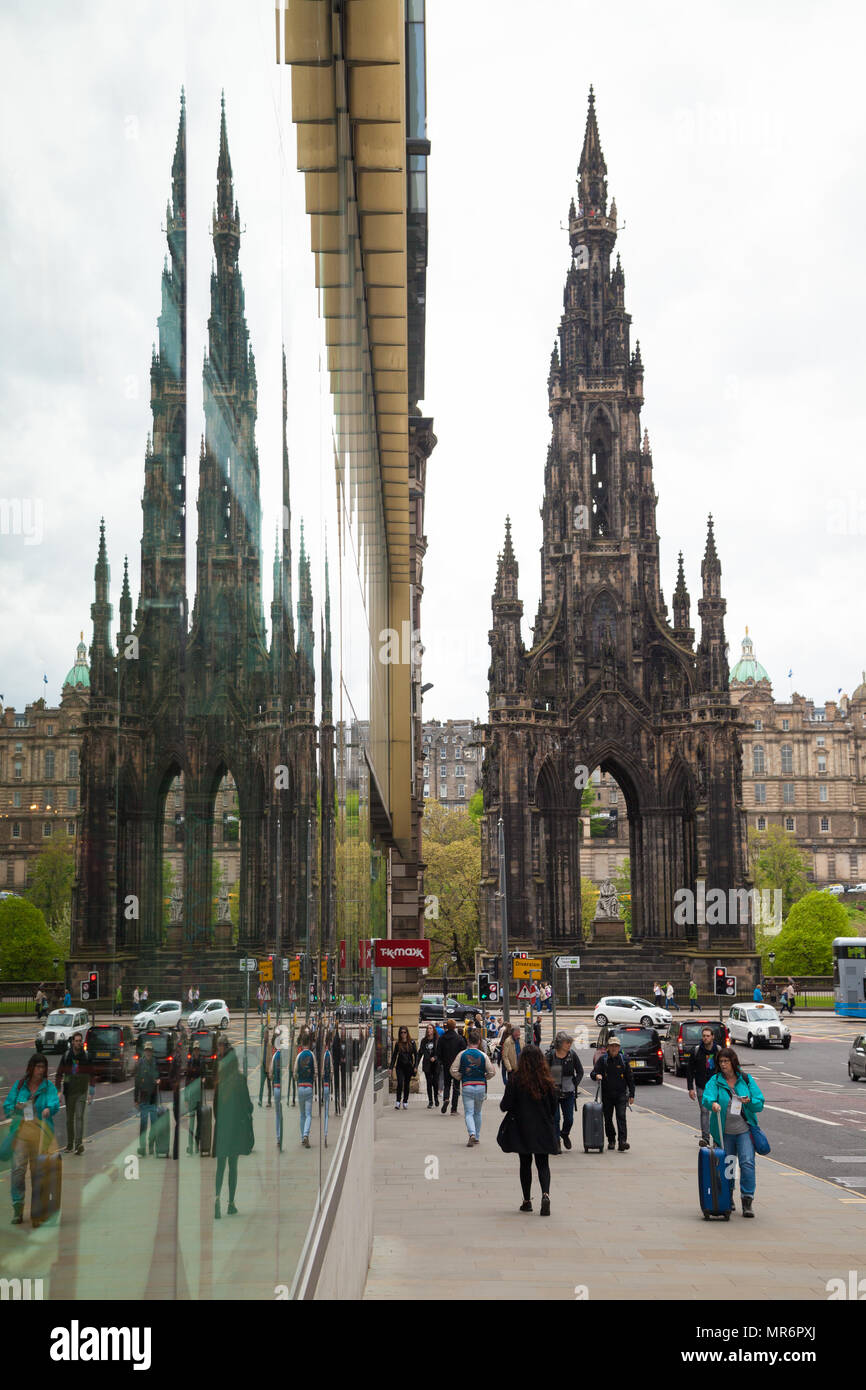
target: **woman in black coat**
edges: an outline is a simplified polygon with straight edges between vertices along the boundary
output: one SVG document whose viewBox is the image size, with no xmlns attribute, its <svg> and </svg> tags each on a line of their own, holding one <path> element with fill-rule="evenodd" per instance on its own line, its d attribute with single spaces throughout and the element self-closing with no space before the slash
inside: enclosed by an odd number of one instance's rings
<svg viewBox="0 0 866 1390">
<path fill-rule="evenodd" d="M 532 1212 L 531 1193 L 532 1160 L 534 1156 L 541 1193 L 541 1216 L 550 1215 L 550 1178 L 549 1155 L 558 1152 L 558 1097 L 557 1088 L 541 1051 L 538 1047 L 530 1045 L 522 1048 L 516 1071 L 509 1075 L 500 1109 L 512 1118 L 500 1128 L 500 1143 L 506 1152 L 517 1152 L 520 1156 L 520 1181 L 524 1199 L 519 1211 Z"/>
<path fill-rule="evenodd" d="M 425 1037 L 420 1041 L 419 1054 L 422 1068 L 426 1079 L 428 1099 L 428 1108 L 438 1107 L 438 1062 L 436 1056 L 436 1049 L 438 1038 L 435 1027 L 432 1023 L 428 1023 L 426 1028 Z"/>
<path fill-rule="evenodd" d="M 218 1059 L 213 1108 L 216 1131 L 214 1153 L 216 1158 L 215 1199 L 214 1217 L 220 1219 L 220 1196 L 225 1170 L 228 1165 L 228 1215 L 238 1214 L 234 1200 L 236 1191 L 238 1157 L 252 1152 L 254 1141 L 252 1119 L 253 1106 L 246 1080 L 240 1071 L 235 1053 L 225 1037 L 221 1036 L 218 1041 Z"/>
<path fill-rule="evenodd" d="M 408 1108 L 408 1099 L 411 1079 L 417 1070 L 417 1053 L 415 1041 L 410 1038 L 408 1027 L 404 1025 L 398 1029 L 398 1037 L 393 1049 L 390 1066 L 392 1076 L 396 1071 L 397 1098 L 395 1104 L 395 1109 L 404 1108 Z"/>
</svg>

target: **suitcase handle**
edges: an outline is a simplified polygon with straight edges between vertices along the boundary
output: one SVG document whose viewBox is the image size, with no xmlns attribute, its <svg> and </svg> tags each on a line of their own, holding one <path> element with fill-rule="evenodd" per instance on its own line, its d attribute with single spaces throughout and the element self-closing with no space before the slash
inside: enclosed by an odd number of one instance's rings
<svg viewBox="0 0 866 1390">
<path fill-rule="evenodd" d="M 599 1082 L 597 1086 L 595 1097 L 595 1103 L 599 1102 L 600 1093 L 600 1089 L 601 1083 Z"/>
</svg>

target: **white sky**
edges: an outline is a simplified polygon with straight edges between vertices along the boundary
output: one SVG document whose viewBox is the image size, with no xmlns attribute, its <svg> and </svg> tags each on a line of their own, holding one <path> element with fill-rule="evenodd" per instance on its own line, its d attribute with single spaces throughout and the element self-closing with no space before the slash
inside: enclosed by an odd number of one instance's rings
<svg viewBox="0 0 866 1390">
<path fill-rule="evenodd" d="M 610 192 L 617 198 L 627 305 L 646 368 L 644 413 L 653 449 L 665 596 L 670 603 L 680 547 L 696 617 L 707 511 L 715 517 L 733 663 L 746 622 L 780 699 L 793 687 L 822 701 L 857 685 L 866 659 L 863 607 L 866 489 L 863 478 L 864 110 L 861 98 L 865 17 L 855 4 L 794 2 L 757 14 L 749 2 L 584 5 L 571 0 L 502 0 L 494 7 L 428 0 L 429 263 L 426 401 L 439 441 L 428 468 L 424 618 L 426 718 L 485 716 L 491 593 L 506 511 L 511 514 L 529 637 L 538 597 L 543 469 L 549 435 L 546 382 L 569 257 L 566 220 L 593 82 Z M 54 704 L 83 626 L 88 645 L 99 515 L 106 517 L 116 621 L 124 552 L 137 599 L 150 346 L 155 337 L 179 88 L 186 83 L 189 115 L 190 541 L 195 540 L 195 476 L 210 256 L 207 221 L 214 195 L 221 86 L 225 87 L 230 145 L 245 237 L 241 248 L 247 315 L 258 371 L 266 611 L 279 495 L 281 338 L 288 340 L 295 555 L 301 514 L 313 552 L 315 593 L 321 593 L 322 528 L 333 507 L 317 355 L 311 258 L 288 116 L 288 80 L 273 64 L 273 5 L 84 1 L 47 15 L 24 0 L 6 0 L 0 20 L 4 65 L 0 167 L 0 280 L 5 326 L 0 353 L 0 495 L 42 505 L 43 543 L 0 534 L 0 693 L 20 708 L 46 690 Z M 278 133 L 280 112 L 286 145 L 281 169 Z"/>
</svg>

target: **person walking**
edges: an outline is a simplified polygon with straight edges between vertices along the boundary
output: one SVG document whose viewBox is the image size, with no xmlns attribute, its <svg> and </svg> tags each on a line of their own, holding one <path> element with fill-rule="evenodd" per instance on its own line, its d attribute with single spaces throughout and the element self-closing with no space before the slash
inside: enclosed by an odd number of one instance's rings
<svg viewBox="0 0 866 1390">
<path fill-rule="evenodd" d="M 194 990 L 191 985 L 188 990 L 187 1000 L 188 1004 L 189 1011 L 192 1012 L 194 1005 Z"/>
<path fill-rule="evenodd" d="M 3 1109 L 7 1118 L 11 1117 L 11 1125 L 5 1141 L 11 1156 L 10 1188 L 13 1211 L 12 1224 L 22 1225 L 26 1193 L 25 1186 L 27 1171 L 29 1167 L 32 1199 L 38 1158 L 41 1154 L 56 1152 L 56 1141 L 54 1137 L 54 1117 L 59 1109 L 60 1099 L 56 1088 L 48 1078 L 48 1062 L 43 1054 L 33 1053 L 28 1061 L 24 1077 L 11 1087 L 4 1100 Z M 31 1205 L 31 1219 L 34 1227 L 42 1223 L 33 1219 Z"/>
<path fill-rule="evenodd" d="M 467 1147 L 473 1147 L 480 1142 L 482 1108 L 487 1089 L 486 1082 L 497 1073 L 486 1051 L 481 1048 L 481 1036 L 478 1028 L 471 1028 L 467 1040 L 467 1046 L 456 1055 L 451 1067 L 451 1075 L 462 1087 L 464 1116 L 468 1135 Z"/>
<path fill-rule="evenodd" d="M 398 1036 L 393 1048 L 390 1065 L 391 1076 L 396 1075 L 396 1094 L 395 1109 L 403 1108 L 408 1108 L 408 1099 L 411 1078 L 416 1074 L 418 1061 L 416 1044 L 410 1036 L 408 1026 L 402 1025 L 398 1031 Z"/>
<path fill-rule="evenodd" d="M 718 1055 L 718 1070 L 708 1081 L 704 1090 L 703 1103 L 711 1112 L 710 1127 L 711 1134 L 728 1156 L 736 1155 L 738 1165 L 743 1217 L 754 1218 L 753 1203 L 756 1190 L 755 1148 L 749 1126 L 764 1106 L 764 1097 L 754 1078 L 742 1071 L 736 1052 L 731 1047 L 720 1048 Z"/>
<path fill-rule="evenodd" d="M 512 1024 L 503 1022 L 496 1039 L 493 1049 L 492 1060 L 500 1066 L 503 1088 L 507 1081 L 507 1074 L 505 1066 L 503 1053 L 505 1040 L 510 1036 L 512 1029 Z"/>
<path fill-rule="evenodd" d="M 122 1016 L 122 985 L 118 984 L 115 992 L 113 1010 L 113 1016 Z"/>
<path fill-rule="evenodd" d="M 557 1118 L 558 1108 L 556 1086 L 540 1049 L 529 1044 L 521 1051 L 516 1070 L 509 1075 L 500 1109 L 513 1118 L 510 1124 L 501 1126 L 498 1141 L 505 1152 L 517 1152 L 520 1157 L 520 1178 L 523 1200 L 519 1211 L 532 1212 L 531 1190 L 533 1158 L 541 1191 L 541 1216 L 550 1216 L 550 1173 L 549 1156 L 557 1152 Z"/>
<path fill-rule="evenodd" d="M 82 1034 L 78 1031 L 72 1035 L 70 1042 L 59 1063 L 55 1077 L 55 1087 L 59 1089 L 61 1085 L 66 1107 L 67 1142 L 65 1151 L 82 1155 L 84 1151 L 85 1121 L 87 1105 L 93 1101 L 95 1089 L 92 1077 L 89 1056 L 84 1046 Z"/>
<path fill-rule="evenodd" d="M 138 1107 L 140 1120 L 138 1157 L 146 1157 L 149 1125 L 152 1141 L 155 1128 L 159 1098 L 159 1079 L 152 1041 L 145 1044 L 134 1074 L 134 1105 Z"/>
<path fill-rule="evenodd" d="M 756 984 L 753 993 L 753 1003 L 763 1003 L 764 997 L 762 989 L 760 984 Z"/>
<path fill-rule="evenodd" d="M 267 1108 L 272 1108 L 272 1066 L 271 1062 L 273 1037 L 272 1031 L 268 1023 L 264 1022 L 261 1029 L 260 1038 L 260 1082 L 258 1102 L 258 1108 L 262 1108 L 262 1096 L 265 1085 L 267 1085 L 268 1097 Z"/>
<path fill-rule="evenodd" d="M 321 1060 L 321 1077 L 320 1110 L 322 1118 L 322 1126 L 324 1147 L 328 1148 L 328 1129 L 330 1102 L 333 1078 L 333 1067 L 332 1054 L 330 1048 L 330 1039 L 326 1038 Z"/>
<path fill-rule="evenodd" d="M 607 1042 L 607 1051 L 600 1054 L 590 1074 L 591 1079 L 600 1081 L 604 1121 L 609 1150 L 613 1150 L 618 1145 L 620 1153 L 630 1148 L 627 1136 L 627 1110 L 633 1103 L 635 1092 L 635 1084 L 631 1068 L 621 1054 L 620 1039 L 610 1035 Z M 615 1112 L 616 1118 L 616 1131 L 613 1118 Z"/>
<path fill-rule="evenodd" d="M 140 992 L 138 987 L 135 987 L 133 991 L 133 1009 L 135 1014 L 139 1011 L 140 1001 Z"/>
<path fill-rule="evenodd" d="M 451 1069 L 457 1054 L 465 1048 L 467 1041 L 457 1032 L 455 1020 L 450 1018 L 446 1020 L 444 1033 L 438 1040 L 436 1057 L 442 1071 L 443 1087 L 443 1103 L 441 1109 L 443 1115 L 448 1111 L 450 1095 L 451 1101 L 451 1113 L 456 1114 L 459 1099 L 460 1087 L 459 1080 L 452 1075 Z"/>
<path fill-rule="evenodd" d="M 200 1143 L 201 1106 L 203 1101 L 204 1065 L 199 1041 L 195 1039 L 187 1065 L 185 1075 L 184 1106 L 189 1120 L 187 1153 L 192 1154 L 194 1149 L 199 1152 Z"/>
<path fill-rule="evenodd" d="M 794 1010 L 795 990 L 794 984 L 790 981 L 782 992 L 780 1002 L 780 1015 L 787 1009 L 789 1016 L 793 1014 Z"/>
<path fill-rule="evenodd" d="M 181 1096 L 186 1048 L 185 1035 L 182 1028 L 179 1024 L 175 1037 L 168 1074 L 168 1086 L 172 1099 L 172 1110 L 174 1121 L 174 1134 L 172 1150 L 172 1159 L 179 1160 L 179 1142 L 181 1111 Z"/>
<path fill-rule="evenodd" d="M 547 1052 L 545 1060 L 556 1085 L 558 1106 L 557 1125 L 559 1140 L 556 1153 L 561 1153 L 561 1143 L 569 1150 L 573 1147 L 569 1136 L 573 1125 L 577 1090 L 584 1076 L 584 1070 L 578 1055 L 573 1046 L 574 1040 L 572 1035 L 565 1031 L 559 1031 L 552 1045 Z M 560 1113 L 562 1122 L 560 1128 L 559 1121 Z"/>
<path fill-rule="evenodd" d="M 313 1096 L 317 1078 L 315 1054 L 312 1049 L 312 1039 L 309 1031 L 306 1027 L 301 1030 L 298 1040 L 298 1049 L 293 1068 L 293 1073 L 296 1079 L 301 1137 L 301 1143 L 306 1148 L 310 1148 L 309 1134 L 311 1129 Z"/>
<path fill-rule="evenodd" d="M 225 1173 L 228 1168 L 228 1215 L 238 1214 L 235 1202 L 238 1174 L 238 1157 L 251 1154 L 254 1142 L 252 1116 L 253 1106 L 246 1081 L 238 1065 L 237 1056 L 224 1034 L 218 1040 L 218 1059 L 213 1104 L 214 1119 L 216 1127 L 214 1151 L 216 1162 L 214 1218 L 221 1219 L 220 1198 Z"/>
<path fill-rule="evenodd" d="M 653 986 L 653 992 L 655 1005 L 660 1008 L 664 1007 L 665 997 L 664 991 L 659 981 L 656 981 Z"/>
<path fill-rule="evenodd" d="M 521 1051 L 521 1030 L 519 1026 L 510 1025 L 510 1031 L 502 1043 L 502 1058 L 503 1080 L 507 1084 L 508 1077 L 516 1073 Z"/>
<path fill-rule="evenodd" d="M 436 1055 L 437 1037 L 435 1028 L 432 1023 L 427 1023 L 425 1035 L 420 1044 L 419 1054 L 421 1066 L 426 1080 L 428 1100 L 428 1109 L 438 1107 L 439 1102 L 438 1081 L 438 1063 Z"/>
<path fill-rule="evenodd" d="M 140 999 L 143 1007 L 147 1004 L 149 993 L 147 987 L 144 987 L 141 992 Z"/>
<path fill-rule="evenodd" d="M 72 1002 L 70 990 L 67 988 L 64 994 L 63 1002 L 63 1006 L 67 1008 L 71 1007 Z"/>
<path fill-rule="evenodd" d="M 721 1048 L 715 1039 L 712 1027 L 703 1027 L 701 1042 L 690 1050 L 687 1061 L 687 1088 L 690 1099 L 697 1100 L 700 1108 L 701 1134 L 700 1147 L 709 1147 L 709 1113 L 704 1104 L 704 1092 L 708 1081 L 718 1070 L 718 1059 Z"/>
<path fill-rule="evenodd" d="M 696 981 L 692 979 L 689 984 L 689 1008 L 690 1012 L 694 1011 L 698 1009 L 698 989 Z"/>
<path fill-rule="evenodd" d="M 675 991 L 672 983 L 668 980 L 665 991 L 665 1002 L 667 1010 L 674 1010 L 679 1011 L 679 1007 L 675 1001 Z"/>
<path fill-rule="evenodd" d="M 34 1002 L 35 1006 L 34 1011 L 37 1019 L 41 1019 L 42 1007 L 42 1003 L 45 998 L 44 992 L 41 986 L 37 988 Z"/>
<path fill-rule="evenodd" d="M 335 1021 L 331 1042 L 331 1053 L 333 1069 L 333 1092 L 335 1115 L 339 1115 L 345 1096 L 345 1085 L 346 1049 L 344 1040 L 340 1031 L 339 1023 Z"/>
</svg>

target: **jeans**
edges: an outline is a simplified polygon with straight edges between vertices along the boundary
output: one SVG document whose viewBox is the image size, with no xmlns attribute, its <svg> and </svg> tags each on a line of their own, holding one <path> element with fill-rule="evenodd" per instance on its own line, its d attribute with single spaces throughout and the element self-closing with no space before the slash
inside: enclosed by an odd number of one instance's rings
<svg viewBox="0 0 866 1390">
<path fill-rule="evenodd" d="M 562 1124 L 560 1132 L 562 1138 L 568 1137 L 573 1126 L 576 1096 L 574 1091 L 559 1093 L 559 1105 L 562 1117 Z"/>
<path fill-rule="evenodd" d="M 669 997 L 671 998 L 667 998 L 664 1007 L 669 1011 L 675 1010 L 679 1012 L 679 1007 L 676 1003 L 673 997 Z"/>
<path fill-rule="evenodd" d="M 704 1092 L 703 1088 L 696 1087 L 697 1100 L 700 1108 L 701 1129 L 702 1139 L 710 1141 L 710 1131 L 709 1127 L 710 1121 L 710 1111 L 703 1106 L 703 1096 Z"/>
<path fill-rule="evenodd" d="M 698 1009 L 698 1001 L 690 996 L 689 1002 L 689 1006 L 690 1012 Z"/>
<path fill-rule="evenodd" d="M 456 1111 L 460 1094 L 460 1081 L 452 1077 L 446 1066 L 443 1073 L 443 1106 L 447 1107 L 450 1093 L 452 1111 Z"/>
<path fill-rule="evenodd" d="M 602 1094 L 603 1115 L 607 1139 L 610 1144 L 617 1141 L 617 1134 L 614 1128 L 613 1115 L 615 1110 L 616 1118 L 616 1126 L 618 1133 L 618 1141 L 621 1145 L 627 1141 L 627 1126 L 628 1094 L 624 1093 L 613 1097 L 606 1098 Z"/>
<path fill-rule="evenodd" d="M 756 1189 L 755 1154 L 754 1145 L 750 1132 L 738 1134 L 724 1133 L 724 1146 L 726 1155 L 736 1154 L 739 1166 L 740 1185 L 741 1197 L 753 1197 Z"/>
<path fill-rule="evenodd" d="M 139 1107 L 140 1121 L 139 1144 L 139 1151 L 143 1153 L 146 1146 L 146 1141 L 148 1133 L 148 1122 L 152 1131 L 156 1121 L 158 1107 L 156 1103 L 153 1104 L 142 1102 Z"/>
<path fill-rule="evenodd" d="M 299 1114 L 301 1138 L 305 1138 L 309 1135 L 312 1121 L 313 1087 L 309 1084 L 299 1084 L 297 1088 L 299 1108 Z"/>
<path fill-rule="evenodd" d="M 266 1072 L 264 1068 L 260 1068 L 260 1073 L 259 1106 L 262 1102 L 262 1096 L 265 1084 L 267 1084 L 268 1096 L 268 1105 L 272 1103 L 272 1076 Z"/>
<path fill-rule="evenodd" d="M 321 1111 L 323 1119 L 323 1131 L 325 1139 L 327 1139 L 328 1133 L 329 1112 L 331 1088 L 326 1082 L 322 1087 L 321 1107 Z"/>
<path fill-rule="evenodd" d="M 532 1166 L 533 1154 L 520 1154 L 520 1181 L 524 1200 L 529 1202 L 531 1193 Z M 538 1179 L 542 1194 L 549 1194 L 550 1188 L 550 1175 L 549 1156 L 545 1154 L 535 1154 L 534 1156 Z"/>
<path fill-rule="evenodd" d="M 411 1064 L 402 1063 L 398 1060 L 396 1066 L 396 1103 L 408 1103 L 410 1084 L 413 1073 Z"/>
<path fill-rule="evenodd" d="M 469 1136 L 480 1140 L 482 1108 L 487 1093 L 484 1085 L 464 1084 L 463 1089 L 463 1104 L 465 1121 Z"/>
<path fill-rule="evenodd" d="M 428 1070 L 424 1071 L 427 1088 L 428 1102 L 434 1105 L 438 1105 L 439 1101 L 438 1094 L 438 1075 L 437 1064 L 433 1063 Z"/>
<path fill-rule="evenodd" d="M 66 1101 L 67 1148 L 75 1148 L 83 1146 L 84 1142 L 86 1108 L 88 1096 L 86 1090 L 82 1092 L 66 1092 Z"/>
<path fill-rule="evenodd" d="M 218 1156 L 215 1177 L 215 1196 L 218 1201 L 221 1192 L 226 1165 L 228 1165 L 228 1203 L 233 1204 L 237 1186 L 238 1168 L 238 1155 Z"/>
</svg>

